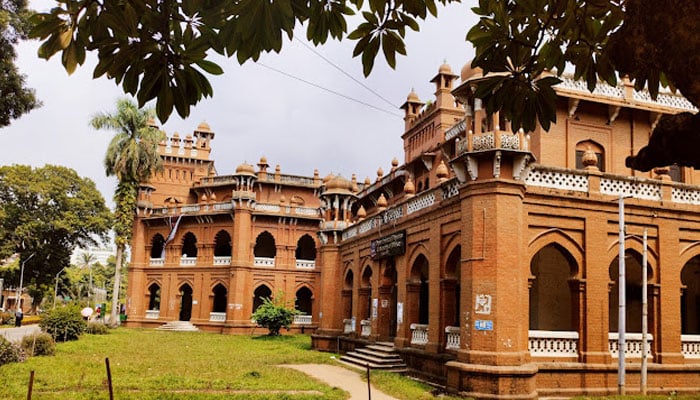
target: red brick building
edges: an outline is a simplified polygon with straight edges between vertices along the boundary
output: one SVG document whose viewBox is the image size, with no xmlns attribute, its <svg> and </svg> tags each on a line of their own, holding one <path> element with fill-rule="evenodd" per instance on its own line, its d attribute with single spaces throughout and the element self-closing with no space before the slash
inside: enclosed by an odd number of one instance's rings
<svg viewBox="0 0 700 400">
<path fill-rule="evenodd" d="M 693 170 L 671 166 L 643 174 L 626 168 L 623 160 L 644 146 L 661 114 L 695 110 L 683 98 L 663 93 L 654 101 L 624 81 L 617 87 L 601 86 L 593 93 L 568 78 L 558 87 L 557 122 L 549 131 L 512 132 L 506 119 L 486 114 L 470 88 L 482 74 L 465 66 L 459 78 L 444 64 L 434 78 L 435 98 L 426 105 L 412 92 L 405 103 L 404 159 L 362 183 L 337 176 L 303 177 L 271 172 L 264 157 L 256 167 L 243 164 L 231 175 L 218 175 L 208 154 L 214 135 L 204 123 L 183 140 L 175 136 L 160 149 L 167 168 L 141 187 L 129 275 L 128 325 L 155 326 L 171 320 L 188 320 L 202 329 L 226 333 L 250 333 L 254 326 L 249 317 L 261 298 L 282 293 L 305 314 L 293 327 L 312 329 L 315 348 L 346 351 L 375 342 L 391 342 L 411 370 L 458 393 L 479 398 L 524 398 L 617 392 L 619 197 L 625 195 L 626 328 L 627 391 L 637 391 L 640 376 L 643 260 L 646 253 L 649 342 L 649 392 L 694 392 L 700 390 L 700 176 Z"/>
</svg>

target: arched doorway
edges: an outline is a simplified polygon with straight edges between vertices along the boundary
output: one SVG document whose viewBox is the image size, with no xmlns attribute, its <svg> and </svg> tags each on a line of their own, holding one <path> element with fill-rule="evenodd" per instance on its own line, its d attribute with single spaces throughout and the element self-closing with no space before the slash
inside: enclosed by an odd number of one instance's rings
<svg viewBox="0 0 700 400">
<path fill-rule="evenodd" d="M 312 300 L 313 295 L 310 289 L 305 286 L 296 291 L 295 305 L 295 309 L 301 312 L 302 315 L 313 315 L 312 305 L 313 299 Z"/>
<path fill-rule="evenodd" d="M 696 256 L 683 266 L 681 273 L 681 282 L 682 286 L 681 305 L 681 333 L 685 335 L 696 335 L 700 334 L 700 256 Z"/>
<path fill-rule="evenodd" d="M 187 284 L 183 284 L 180 288 L 180 308 L 179 321 L 190 321 L 192 312 L 192 297 L 193 291 L 191 287 Z"/>
<path fill-rule="evenodd" d="M 380 293 L 380 321 L 378 325 L 379 332 L 381 340 L 387 340 L 392 342 L 396 336 L 398 323 L 397 305 L 398 299 L 397 274 L 393 259 L 389 259 L 386 263 L 381 279 L 379 291 Z"/>
<path fill-rule="evenodd" d="M 634 250 L 627 250 L 625 264 L 625 301 L 626 315 L 625 322 L 626 332 L 631 333 L 641 333 L 642 315 L 642 256 Z M 616 257 L 610 265 L 609 270 L 611 284 L 611 288 L 609 292 L 609 332 L 618 332 L 619 302 L 619 287 L 618 283 L 619 273 L 619 268 L 618 257 Z M 652 279 L 653 271 L 647 264 L 647 274 L 648 280 Z M 649 319 L 653 321 L 653 307 L 649 307 Z M 647 300 L 648 304 L 652 304 L 651 300 L 651 293 L 647 293 Z"/>
<path fill-rule="evenodd" d="M 212 312 L 219 313 L 226 313 L 227 295 L 227 290 L 223 284 L 219 283 L 213 289 L 213 297 Z"/>
<path fill-rule="evenodd" d="M 575 302 L 577 297 L 572 291 L 570 283 L 576 276 L 578 268 L 574 259 L 565 249 L 556 244 L 549 244 L 537 252 L 531 260 L 530 267 L 532 277 L 529 294 L 529 329 L 545 331 L 577 331 L 578 308 Z"/>
<path fill-rule="evenodd" d="M 252 312 L 254 313 L 257 309 L 257 308 L 261 306 L 266 298 L 270 299 L 272 296 L 272 291 L 268 286 L 263 284 L 256 288 L 254 292 L 253 305 Z"/>
</svg>

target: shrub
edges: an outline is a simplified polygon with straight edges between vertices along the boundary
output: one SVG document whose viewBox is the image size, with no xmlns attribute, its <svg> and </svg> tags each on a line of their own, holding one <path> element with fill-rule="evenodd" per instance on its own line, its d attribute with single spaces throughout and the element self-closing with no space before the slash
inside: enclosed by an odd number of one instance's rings
<svg viewBox="0 0 700 400">
<path fill-rule="evenodd" d="M 0 366 L 10 363 L 23 361 L 25 358 L 24 354 L 21 348 L 17 345 L 11 342 L 4 337 L 0 336 Z"/>
<path fill-rule="evenodd" d="M 272 336 L 276 336 L 280 334 L 280 329 L 283 327 L 288 330 L 292 322 L 295 315 L 299 314 L 299 312 L 293 308 L 286 306 L 282 300 L 264 298 L 262 303 L 252 315 L 252 319 L 256 321 L 257 324 L 268 329 L 269 331 L 268 335 Z M 284 297 L 280 294 L 277 298 L 281 299 Z"/>
<path fill-rule="evenodd" d="M 86 332 L 90 334 L 95 334 L 99 335 L 108 334 L 109 332 L 108 326 L 101 322 L 92 321 L 87 324 L 87 327 Z"/>
<path fill-rule="evenodd" d="M 56 343 L 51 335 L 44 332 L 26 336 L 22 339 L 21 346 L 27 355 L 32 356 L 53 355 L 55 352 Z"/>
<path fill-rule="evenodd" d="M 6 311 L 2 311 L 1 313 L 0 311 L 0 325 L 13 324 L 14 322 L 14 315 L 11 313 Z"/>
<path fill-rule="evenodd" d="M 86 330 L 86 323 L 83 319 L 80 313 L 80 309 L 76 304 L 54 309 L 48 311 L 43 315 L 39 325 L 43 331 L 51 335 L 57 341 L 64 341 L 77 340 L 81 334 Z"/>
</svg>

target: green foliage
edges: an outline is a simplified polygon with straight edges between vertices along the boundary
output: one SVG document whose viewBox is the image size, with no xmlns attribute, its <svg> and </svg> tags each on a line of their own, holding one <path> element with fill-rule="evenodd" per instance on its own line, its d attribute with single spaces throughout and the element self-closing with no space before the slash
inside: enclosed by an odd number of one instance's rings
<svg viewBox="0 0 700 400">
<path fill-rule="evenodd" d="M 49 334 L 57 341 L 61 342 L 77 340 L 85 330 L 87 325 L 80 314 L 80 309 L 78 305 L 74 304 L 63 307 L 56 308 L 48 311 L 43 315 L 39 325 L 43 331 Z"/>
<path fill-rule="evenodd" d="M 109 328 L 103 323 L 101 322 L 91 321 L 87 323 L 86 333 L 90 334 L 99 335 L 104 335 L 109 333 Z"/>
<path fill-rule="evenodd" d="M 45 356 L 54 355 L 56 348 L 56 342 L 50 334 L 43 332 L 27 336 L 22 339 L 21 346 L 25 353 L 30 356 Z"/>
<path fill-rule="evenodd" d="M 7 282 L 19 282 L 20 264 L 25 263 L 24 286 L 32 288 L 32 294 L 41 299 L 44 293 L 53 291 L 53 280 L 58 271 L 70 265 L 70 255 L 75 246 L 87 247 L 96 243 L 95 236 L 105 236 L 111 226 L 111 215 L 102 196 L 92 181 L 81 177 L 72 169 L 51 165 L 35 168 L 22 165 L 0 166 L 0 260 L 14 254 L 20 254 L 15 269 L 0 271 L 0 277 L 4 277 Z"/>
<path fill-rule="evenodd" d="M 0 366 L 11 363 L 15 362 L 19 362 L 23 361 L 25 357 L 23 352 L 21 348 L 17 345 L 7 340 L 4 336 L 0 336 Z"/>
<path fill-rule="evenodd" d="M 14 324 L 14 316 L 11 312 L 5 311 L 0 311 L 0 325 Z"/>
<path fill-rule="evenodd" d="M 0 91 L 0 128 L 10 124 L 12 119 L 16 119 L 33 109 L 41 106 L 41 102 L 37 101 L 34 90 L 25 86 L 25 76 L 20 74 L 15 64 L 16 52 L 14 46 L 21 40 L 26 40 L 30 27 L 29 19 L 32 13 L 27 7 L 27 0 L 4 0 L 0 9 Z"/>
<path fill-rule="evenodd" d="M 299 311 L 286 305 L 283 301 L 283 294 L 279 293 L 277 297 L 272 299 L 268 298 L 263 298 L 263 302 L 250 317 L 259 325 L 268 329 L 269 331 L 268 335 L 273 336 L 279 335 L 281 328 L 289 329 L 295 315 L 299 314 Z"/>
<path fill-rule="evenodd" d="M 296 26 L 305 25 L 307 39 L 316 45 L 324 44 L 328 38 L 358 40 L 353 54 L 361 57 L 365 75 L 369 74 L 380 49 L 390 66 L 395 67 L 397 53 L 406 55 L 404 40 L 407 29 L 419 31 L 418 21 L 437 14 L 437 3 L 444 4 L 458 0 L 352 0 L 336 1 L 314 0 L 242 0 L 238 1 L 190 0 L 167 2 L 152 0 L 125 1 L 61 0 L 51 11 L 37 15 L 31 20 L 36 24 L 31 33 L 32 37 L 43 40 L 38 54 L 46 59 L 61 52 L 63 66 L 70 73 L 84 63 L 86 51 L 97 51 L 98 60 L 93 77 L 106 76 L 122 86 L 125 92 L 137 97 L 140 107 L 155 98 L 157 115 L 161 121 L 166 121 L 174 109 L 183 118 L 189 116 L 190 108 L 203 98 L 212 96 L 213 90 L 205 74 L 217 75 L 223 73 L 221 67 L 207 59 L 210 50 L 229 57 L 235 56 L 240 64 L 250 60 L 257 61 L 263 52 L 281 51 L 285 36 L 292 40 Z M 347 17 L 361 12 L 363 20 L 349 35 Z"/>
</svg>

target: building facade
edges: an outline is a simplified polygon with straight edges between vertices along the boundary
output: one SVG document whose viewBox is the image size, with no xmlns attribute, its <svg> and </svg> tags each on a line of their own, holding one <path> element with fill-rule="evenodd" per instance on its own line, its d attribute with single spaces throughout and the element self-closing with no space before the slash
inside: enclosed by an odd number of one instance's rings
<svg viewBox="0 0 700 400">
<path fill-rule="evenodd" d="M 620 226 L 620 197 L 624 198 L 624 237 L 627 385 L 631 393 L 639 388 L 644 287 L 647 292 L 649 391 L 659 393 L 700 391 L 700 175 L 693 170 L 671 166 L 643 174 L 626 168 L 624 160 L 648 143 L 650 133 L 662 114 L 694 110 L 683 98 L 664 93 L 654 100 L 625 81 L 617 87 L 601 86 L 590 94 L 583 85 L 567 78 L 557 88 L 557 123 L 548 131 L 512 132 L 504 117 L 486 114 L 471 88 L 483 75 L 465 65 L 459 77 L 443 64 L 434 78 L 435 97 L 426 105 L 411 91 L 405 103 L 404 163 L 394 159 L 388 172 L 378 169 L 376 180 L 332 177 L 282 175 L 278 166 L 273 173 L 263 157 L 256 167 L 243 163 L 232 175 L 217 175 L 209 154 L 214 135 L 205 123 L 183 140 L 176 135 L 160 149 L 166 168 L 141 187 L 129 273 L 128 326 L 155 326 L 171 320 L 190 320 L 200 328 L 225 333 L 250 333 L 256 327 L 249 317 L 264 296 L 283 296 L 303 312 L 293 327 L 310 329 L 315 348 L 343 352 L 378 341 L 391 342 L 413 373 L 444 385 L 453 392 L 478 398 L 520 398 L 617 393 Z"/>
</svg>

